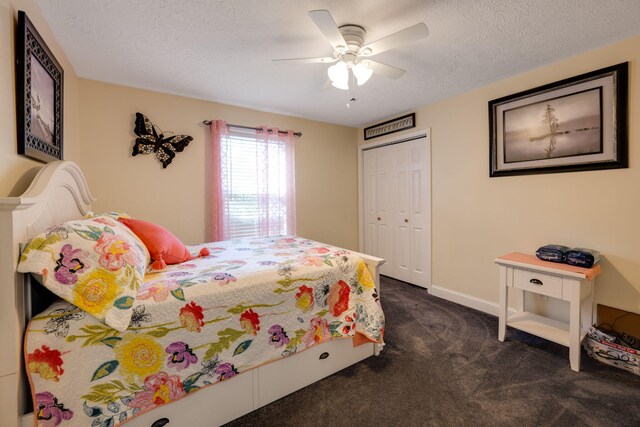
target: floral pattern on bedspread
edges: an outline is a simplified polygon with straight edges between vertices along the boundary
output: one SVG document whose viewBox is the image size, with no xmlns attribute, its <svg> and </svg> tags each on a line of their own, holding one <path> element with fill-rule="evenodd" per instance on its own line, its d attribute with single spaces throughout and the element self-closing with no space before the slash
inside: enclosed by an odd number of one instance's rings
<svg viewBox="0 0 640 427">
<path fill-rule="evenodd" d="M 37 426 L 114 426 L 155 407 L 179 399 L 204 387 L 222 381 L 268 362 L 289 356 L 324 341 L 361 334 L 371 340 L 383 344 L 384 318 L 372 277 L 361 259 L 345 250 L 298 237 L 279 237 L 220 242 L 206 244 L 211 255 L 169 267 L 161 272 L 148 272 L 135 300 L 130 326 L 124 333 L 111 328 L 67 302 L 60 301 L 32 320 L 28 328 L 25 359 L 33 389 Z M 189 248 L 196 254 L 203 246 L 199 245 Z"/>
</svg>

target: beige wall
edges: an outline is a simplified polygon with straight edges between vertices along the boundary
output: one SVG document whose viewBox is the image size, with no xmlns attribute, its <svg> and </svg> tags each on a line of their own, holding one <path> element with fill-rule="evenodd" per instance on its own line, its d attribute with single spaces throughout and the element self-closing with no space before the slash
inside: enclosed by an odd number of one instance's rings
<svg viewBox="0 0 640 427">
<path fill-rule="evenodd" d="M 640 96 L 640 36 L 507 79 L 477 90 L 420 108 L 416 112 L 417 128 L 432 128 L 432 284 L 493 302 L 498 301 L 498 272 L 493 261 L 495 257 L 514 251 L 533 253 L 539 246 L 550 243 L 597 249 L 605 256 L 602 265 L 604 272 L 596 281 L 596 302 L 636 312 L 640 311 L 640 131 L 638 120 Z M 629 105 L 629 168 L 625 169 L 511 177 L 489 178 L 488 101 L 534 87 L 626 61 L 630 62 Z M 359 143 L 363 143 L 361 129 L 358 133 Z"/>
<path fill-rule="evenodd" d="M 18 10 L 24 10 L 33 23 L 64 70 L 64 134 L 63 139 L 65 160 L 77 160 L 79 156 L 78 95 L 78 81 L 74 71 L 66 56 L 57 43 L 34 1 L 26 0 L 0 0 L 0 196 L 15 195 L 21 194 L 29 184 L 28 179 L 20 179 L 27 170 L 42 166 L 42 163 L 17 155 L 17 139 L 15 97 L 15 35 Z"/>
<path fill-rule="evenodd" d="M 80 163 L 87 177 L 91 190 L 98 199 L 95 211 L 122 210 L 133 216 L 156 222 L 170 229 L 186 243 L 193 244 L 206 240 L 207 220 L 206 173 L 208 162 L 209 128 L 200 123 L 205 119 L 222 119 L 229 123 L 250 126 L 264 125 L 303 132 L 303 137 L 296 139 L 297 234 L 309 238 L 356 250 L 358 243 L 356 129 L 166 94 L 80 79 L 82 157 Z M 176 157 L 166 170 L 152 155 L 131 156 L 135 136 L 133 132 L 135 112 L 141 112 L 164 130 L 191 135 L 194 139 L 186 149 Z"/>
</svg>

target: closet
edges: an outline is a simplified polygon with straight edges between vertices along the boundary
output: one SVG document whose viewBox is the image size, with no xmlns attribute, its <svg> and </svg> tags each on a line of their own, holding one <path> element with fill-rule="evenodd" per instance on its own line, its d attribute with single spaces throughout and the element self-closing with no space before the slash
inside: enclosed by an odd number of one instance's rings
<svg viewBox="0 0 640 427">
<path fill-rule="evenodd" d="M 364 253 L 384 258 L 386 262 L 380 269 L 381 274 L 427 288 L 430 283 L 430 252 L 431 242 L 430 221 L 429 138 L 428 133 L 422 133 L 413 137 L 408 137 L 370 148 L 364 145 L 362 156 L 363 171 L 362 176 Z"/>
</svg>

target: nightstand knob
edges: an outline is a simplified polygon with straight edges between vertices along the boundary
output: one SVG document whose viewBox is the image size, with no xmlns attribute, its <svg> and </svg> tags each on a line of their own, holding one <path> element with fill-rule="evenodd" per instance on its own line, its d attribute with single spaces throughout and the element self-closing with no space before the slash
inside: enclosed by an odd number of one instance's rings
<svg viewBox="0 0 640 427">
<path fill-rule="evenodd" d="M 539 285 L 543 285 L 543 282 L 541 280 L 533 278 L 532 280 L 531 278 L 529 282 L 532 284 Z"/>
</svg>

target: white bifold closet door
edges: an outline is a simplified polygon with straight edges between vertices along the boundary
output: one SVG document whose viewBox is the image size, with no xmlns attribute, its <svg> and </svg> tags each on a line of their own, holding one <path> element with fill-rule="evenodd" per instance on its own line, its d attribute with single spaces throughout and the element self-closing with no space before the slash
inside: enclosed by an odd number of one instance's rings
<svg viewBox="0 0 640 427">
<path fill-rule="evenodd" d="M 364 212 L 364 252 L 387 260 L 381 268 L 381 274 L 427 288 L 430 275 L 430 225 L 428 144 L 425 136 L 417 139 L 370 149 L 363 152 L 364 175 L 363 186 Z"/>
</svg>

